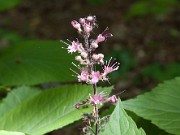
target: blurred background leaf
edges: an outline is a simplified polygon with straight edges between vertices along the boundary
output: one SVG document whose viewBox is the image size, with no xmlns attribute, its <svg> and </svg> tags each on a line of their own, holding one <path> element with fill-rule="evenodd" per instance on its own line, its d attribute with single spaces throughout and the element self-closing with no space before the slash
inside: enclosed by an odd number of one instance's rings
<svg viewBox="0 0 180 135">
<path fill-rule="evenodd" d="M 177 4 L 178 2 L 178 0 L 150 0 L 152 1 L 145 0 L 141 0 L 136 2 L 130 7 L 130 9 L 127 14 L 127 16 L 131 18 L 132 17 L 137 17 L 135 16 L 143 17 L 149 15 L 156 15 L 167 14 L 169 12 L 170 8 L 171 8 Z"/>
<path fill-rule="evenodd" d="M 170 63 L 163 66 L 159 65 L 161 64 L 155 63 L 157 64 L 152 64 L 145 67 L 144 67 L 143 71 L 143 75 L 152 79 L 155 80 L 162 82 L 162 81 L 167 80 L 173 78 L 177 76 L 180 76 L 180 63 L 171 63 L 170 65 Z"/>
<path fill-rule="evenodd" d="M 0 83 L 6 85 L 31 85 L 48 82 L 62 82 L 73 81 L 76 79 L 71 76 L 72 72 L 68 69 L 72 66 L 71 63 L 74 59 L 72 55 L 70 55 L 65 51 L 67 50 L 60 48 L 64 45 L 58 41 L 42 40 L 33 40 L 29 41 L 19 42 L 13 45 L 8 48 L 1 54 L 0 61 L 0 76 L 4 76 L 0 78 Z"/>
<path fill-rule="evenodd" d="M 13 8 L 19 4 L 20 4 L 22 0 L 0 0 L 0 11 L 8 10 L 9 9 Z"/>
</svg>

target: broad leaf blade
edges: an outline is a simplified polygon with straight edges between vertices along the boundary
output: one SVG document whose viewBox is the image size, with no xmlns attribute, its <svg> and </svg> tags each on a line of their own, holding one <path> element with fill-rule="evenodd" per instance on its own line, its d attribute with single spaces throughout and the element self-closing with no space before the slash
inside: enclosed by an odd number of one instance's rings
<svg viewBox="0 0 180 135">
<path fill-rule="evenodd" d="M 41 91 L 35 88 L 27 87 L 28 86 L 23 86 L 18 88 L 17 88 L 13 90 L 9 93 L 8 94 L 6 98 L 2 100 L 2 102 L 0 104 L 0 115 L 2 118 L 4 114 L 5 114 L 16 107 L 18 105 L 31 98 L 39 94 Z"/>
<path fill-rule="evenodd" d="M 10 131 L 0 130 L 0 135 L 25 135 L 25 134 L 20 132 L 16 132 Z"/>
<path fill-rule="evenodd" d="M 110 121 L 107 124 L 105 128 L 105 131 L 100 135 L 145 135 L 145 133 L 143 129 L 138 129 L 135 123 L 127 114 L 123 108 L 120 99 L 119 99 L 115 109 L 110 117 Z"/>
<path fill-rule="evenodd" d="M 48 90 L 40 94 L 24 103 L 23 103 L 12 111 L 4 116 L 3 118 L 0 118 L 0 129 L 7 130 L 12 130 L 21 132 L 34 135 L 38 134 L 44 134 L 53 130 L 60 128 L 73 122 L 80 119 L 83 113 L 86 112 L 91 112 L 93 108 L 81 109 L 79 110 L 75 109 L 74 105 L 80 101 L 84 100 L 87 98 L 88 94 L 93 92 L 92 87 L 90 86 L 73 85 L 71 86 L 63 86 L 61 87 Z M 110 94 L 110 88 L 109 88 L 105 88 L 101 90 L 104 90 L 108 89 L 108 90 Z"/>
<path fill-rule="evenodd" d="M 151 120 L 153 124 L 157 125 L 159 128 L 163 129 L 168 132 L 173 134 L 180 135 L 180 109 L 180 105 L 179 107 L 180 101 L 180 96 L 179 98 L 180 92 L 180 77 L 177 78 L 172 80 L 171 80 L 159 85 L 159 86 L 155 88 L 150 92 L 147 93 L 143 95 L 141 95 L 134 99 L 128 100 L 122 103 L 124 104 L 125 109 L 132 111 L 138 115 L 148 120 Z"/>
<path fill-rule="evenodd" d="M 71 76 L 72 72 L 70 72 L 69 68 L 72 67 L 71 63 L 74 59 L 72 55 L 68 54 L 66 50 L 61 48 L 63 45 L 58 41 L 44 41 L 32 40 L 34 41 L 29 41 L 19 42 L 18 45 L 13 45 L 9 48 L 3 53 L 0 59 L 0 83 L 6 85 L 32 85 L 41 83 L 52 82 L 62 82 L 73 81 L 76 79 Z"/>
</svg>

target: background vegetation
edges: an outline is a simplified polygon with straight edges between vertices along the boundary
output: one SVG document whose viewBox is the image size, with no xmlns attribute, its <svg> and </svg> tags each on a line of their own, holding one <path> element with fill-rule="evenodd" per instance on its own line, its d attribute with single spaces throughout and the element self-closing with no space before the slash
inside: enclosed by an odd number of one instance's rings
<svg viewBox="0 0 180 135">
<path fill-rule="evenodd" d="M 177 96 L 180 90 L 179 87 L 180 82 L 179 78 L 173 79 L 174 78 L 180 76 L 180 13 L 180 2 L 177 0 L 120 0 L 68 0 L 64 1 L 56 0 L 0 0 L 0 100 L 0 130 L 4 129 L 12 130 L 17 129 L 22 132 L 32 134 L 65 135 L 75 135 L 80 134 L 80 130 L 83 124 L 80 122 L 73 123 L 81 117 L 72 107 L 74 103 L 85 98 L 91 88 L 83 86 L 76 85 L 76 79 L 72 77 L 69 69 L 74 58 L 66 53 L 67 52 L 60 47 L 65 46 L 59 40 L 72 39 L 76 38 L 76 31 L 71 27 L 70 22 L 72 19 L 76 19 L 82 16 L 92 15 L 96 15 L 98 20 L 99 26 L 95 32 L 100 33 L 108 26 L 115 37 L 110 39 L 97 50 L 106 54 L 106 58 L 112 57 L 116 57 L 121 64 L 119 70 L 111 75 L 111 82 L 114 87 L 112 93 L 117 94 L 124 102 L 122 104 L 136 123 L 138 127 L 142 127 L 147 135 L 157 135 L 180 134 L 179 120 L 180 108 L 177 106 L 180 100 Z M 107 105 L 102 110 L 102 115 L 109 114 L 113 111 L 114 107 Z M 152 92 L 131 100 L 125 100 L 150 91 Z M 166 80 L 172 80 L 163 84 L 154 89 L 156 85 Z M 119 100 L 116 110 L 123 110 Z M 25 123 L 20 128 L 18 123 Z M 30 127 L 26 125 L 26 121 L 29 121 Z M 117 111 L 113 116 L 120 115 Z M 109 86 L 109 84 L 99 84 L 105 86 Z M 73 96 L 74 94 L 78 95 L 78 91 L 80 96 Z M 73 124 L 63 127 L 72 122 Z M 57 130 L 52 132 L 55 128 L 60 130 Z M 28 111 L 29 106 L 32 110 Z M 64 84 L 72 84 L 68 86 Z M 90 111 L 86 109 L 82 111 Z"/>
</svg>

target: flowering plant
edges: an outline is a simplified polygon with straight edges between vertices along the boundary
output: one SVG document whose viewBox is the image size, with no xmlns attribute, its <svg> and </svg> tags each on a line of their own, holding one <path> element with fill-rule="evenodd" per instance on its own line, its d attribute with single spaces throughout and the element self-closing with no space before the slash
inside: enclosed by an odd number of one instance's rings
<svg viewBox="0 0 180 135">
<path fill-rule="evenodd" d="M 78 109 L 83 105 L 91 104 L 93 107 L 93 113 L 87 115 L 91 117 L 86 117 L 86 115 L 84 115 L 84 120 L 88 121 L 88 125 L 84 128 L 83 127 L 83 132 L 87 134 L 88 133 L 93 133 L 97 135 L 98 133 L 102 128 L 101 123 L 105 123 L 100 121 L 105 120 L 100 118 L 99 117 L 98 104 L 102 105 L 103 103 L 107 102 L 116 103 L 117 99 L 115 95 L 114 95 L 110 97 L 106 96 L 103 92 L 99 93 L 97 93 L 96 86 L 99 81 L 109 81 L 109 79 L 107 75 L 112 72 L 118 70 L 119 66 L 119 63 L 112 59 L 112 56 L 109 61 L 104 61 L 104 54 L 100 53 L 95 53 L 96 48 L 98 48 L 99 44 L 104 41 L 108 38 L 114 36 L 110 33 L 107 33 L 108 28 L 105 29 L 105 31 L 98 35 L 96 39 L 91 39 L 91 34 L 94 28 L 97 26 L 96 21 L 96 16 L 88 16 L 84 18 L 80 18 L 79 21 L 73 20 L 71 23 L 73 27 L 74 27 L 84 40 L 83 44 L 77 39 L 69 44 L 65 42 L 64 43 L 69 46 L 65 49 L 67 49 L 68 53 L 72 53 L 77 52 L 78 54 L 75 58 L 75 60 L 79 62 L 79 64 L 72 63 L 75 67 L 79 69 L 80 73 L 78 73 L 71 69 L 76 75 L 77 78 L 79 82 L 84 82 L 93 86 L 93 90 L 94 94 L 89 96 L 87 100 L 76 104 L 75 107 Z M 102 71 L 97 71 L 96 69 L 96 65 L 100 65 L 102 67 Z M 94 122 L 95 126 L 95 130 L 94 132 L 91 126 L 91 122 Z"/>
</svg>

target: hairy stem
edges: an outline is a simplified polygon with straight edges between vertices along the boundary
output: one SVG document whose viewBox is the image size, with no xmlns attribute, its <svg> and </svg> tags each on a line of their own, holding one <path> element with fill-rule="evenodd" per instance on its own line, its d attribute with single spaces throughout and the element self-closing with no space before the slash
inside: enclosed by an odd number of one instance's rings
<svg viewBox="0 0 180 135">
<path fill-rule="evenodd" d="M 99 120 L 98 116 L 99 118 L 98 113 L 98 107 L 95 103 L 94 108 L 95 113 L 94 111 L 95 115 L 95 135 L 98 135 L 98 118 Z M 97 94 L 96 85 L 97 84 L 93 84 L 94 95 Z"/>
<path fill-rule="evenodd" d="M 98 135 L 98 118 L 99 120 L 98 111 L 98 106 L 95 104 L 93 107 L 93 111 L 95 112 L 93 112 L 95 119 L 95 135 Z M 88 51 L 88 59 L 90 63 L 92 62 L 92 58 L 91 54 L 92 55 L 90 50 L 89 52 L 90 49 L 89 42 L 87 34 L 85 37 L 84 35 L 85 47 L 88 49 L 85 51 Z M 93 93 L 94 95 L 97 94 L 96 84 L 91 85 L 93 86 Z M 92 73 L 93 70 L 94 72 L 94 64 L 91 65 L 91 63 L 89 67 Z"/>
</svg>

